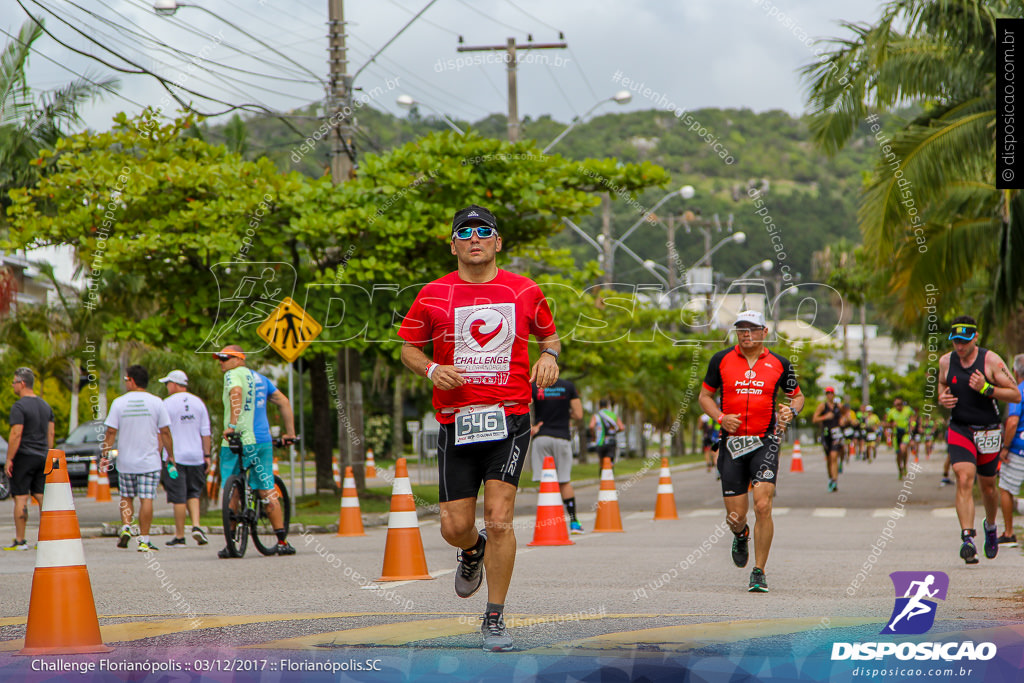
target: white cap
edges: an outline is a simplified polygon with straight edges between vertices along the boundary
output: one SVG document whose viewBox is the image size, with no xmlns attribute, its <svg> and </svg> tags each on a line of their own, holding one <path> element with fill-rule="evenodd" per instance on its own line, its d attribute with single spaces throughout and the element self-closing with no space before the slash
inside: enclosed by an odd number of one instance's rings
<svg viewBox="0 0 1024 683">
<path fill-rule="evenodd" d="M 739 313 L 735 322 L 734 327 L 744 322 L 749 323 L 762 328 L 766 327 L 764 315 L 760 311 L 749 310 Z"/>
<path fill-rule="evenodd" d="M 159 382 L 163 383 L 172 382 L 182 386 L 188 386 L 188 377 L 182 370 L 173 370 L 166 376 L 160 379 Z"/>
</svg>

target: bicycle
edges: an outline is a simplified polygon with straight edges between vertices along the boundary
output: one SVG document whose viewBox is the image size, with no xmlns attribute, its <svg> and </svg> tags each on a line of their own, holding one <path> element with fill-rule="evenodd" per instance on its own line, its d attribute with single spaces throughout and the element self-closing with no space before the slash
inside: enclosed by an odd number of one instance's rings
<svg viewBox="0 0 1024 683">
<path fill-rule="evenodd" d="M 222 502 L 222 519 L 227 548 L 232 557 L 240 558 L 245 555 L 250 534 L 258 551 L 265 556 L 277 554 L 277 537 L 267 511 L 266 501 L 249 485 L 249 472 L 253 467 L 251 458 L 248 464 L 243 456 L 243 448 L 240 436 L 235 432 L 226 437 L 230 448 L 239 458 L 241 473 L 231 475 L 224 484 Z M 289 528 L 291 512 L 291 500 L 283 480 L 278 476 L 274 476 L 275 490 L 270 498 L 282 506 L 285 530 Z M 282 447 L 285 440 L 280 438 L 273 441 L 274 447 Z"/>
</svg>

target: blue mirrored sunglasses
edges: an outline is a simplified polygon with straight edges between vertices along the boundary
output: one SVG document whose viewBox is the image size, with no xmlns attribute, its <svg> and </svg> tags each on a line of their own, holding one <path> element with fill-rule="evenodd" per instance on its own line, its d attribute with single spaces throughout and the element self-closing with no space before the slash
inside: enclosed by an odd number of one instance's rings
<svg viewBox="0 0 1024 683">
<path fill-rule="evenodd" d="M 462 240 L 470 240 L 475 230 L 477 236 L 481 239 L 486 239 L 494 236 L 497 232 L 494 228 L 486 226 L 476 226 L 472 227 L 465 227 L 457 229 L 454 233 L 455 238 Z"/>
</svg>

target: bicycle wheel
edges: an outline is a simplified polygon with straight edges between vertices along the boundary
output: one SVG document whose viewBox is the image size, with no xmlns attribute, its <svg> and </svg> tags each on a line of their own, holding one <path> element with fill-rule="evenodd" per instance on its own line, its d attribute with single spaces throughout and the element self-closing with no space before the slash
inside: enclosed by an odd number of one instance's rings
<svg viewBox="0 0 1024 683">
<path fill-rule="evenodd" d="M 4 470 L 0 468 L 0 500 L 5 500 L 11 495 L 10 485 L 10 481 Z"/>
<path fill-rule="evenodd" d="M 263 499 L 259 498 L 257 502 L 257 513 L 256 522 L 252 530 L 252 538 L 257 549 L 264 555 L 276 555 L 277 538 L 267 512 Z M 290 524 L 291 504 L 289 493 L 281 477 L 274 476 L 275 486 L 273 496 L 279 506 L 281 504 L 284 517 L 284 528 L 288 529 Z"/>
<path fill-rule="evenodd" d="M 230 554 L 235 557 L 243 557 L 247 548 L 248 538 L 248 526 L 245 520 L 246 504 L 244 480 L 238 475 L 232 475 L 224 486 L 222 502 L 222 519 L 227 548 Z"/>
</svg>

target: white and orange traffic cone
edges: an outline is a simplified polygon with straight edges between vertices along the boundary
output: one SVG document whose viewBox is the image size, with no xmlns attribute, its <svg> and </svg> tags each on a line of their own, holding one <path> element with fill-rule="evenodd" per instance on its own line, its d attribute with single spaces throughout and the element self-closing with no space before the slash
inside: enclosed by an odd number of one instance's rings
<svg viewBox="0 0 1024 683">
<path fill-rule="evenodd" d="M 790 472 L 804 472 L 800 442 L 797 438 L 794 443 Z"/>
<path fill-rule="evenodd" d="M 372 478 L 377 477 L 373 449 L 367 449 L 365 463 L 365 478 Z"/>
<path fill-rule="evenodd" d="M 678 515 L 674 495 L 669 466 L 669 462 L 667 457 L 661 458 L 661 466 L 655 508 L 654 520 L 674 520 L 678 519 Z"/>
<path fill-rule="evenodd" d="M 280 476 L 279 467 L 278 462 L 276 457 L 273 458 L 272 472 L 273 476 L 277 477 Z"/>
<path fill-rule="evenodd" d="M 405 458 L 398 458 L 396 465 L 382 573 L 378 581 L 423 580 L 434 579 L 428 572 L 424 550 Z"/>
<path fill-rule="evenodd" d="M 112 502 L 109 479 L 106 470 L 98 471 L 97 485 L 95 499 L 96 502 Z"/>
<path fill-rule="evenodd" d="M 534 536 L 530 546 L 548 546 L 571 545 L 575 544 L 569 538 L 557 476 L 556 466 L 553 456 L 546 456 L 543 462 L 542 474 L 539 491 Z"/>
<path fill-rule="evenodd" d="M 34 656 L 68 654 L 107 653 L 114 649 L 103 644 L 84 553 L 64 452 L 52 448 L 47 455 L 47 471 L 36 554 L 36 566 L 33 577 L 24 647 L 18 654 Z"/>
<path fill-rule="evenodd" d="M 365 536 L 357 492 L 352 467 L 347 465 L 346 469 L 340 506 L 338 537 Z"/>
<path fill-rule="evenodd" d="M 603 461 L 596 519 L 593 532 L 623 532 L 617 495 L 612 468 L 611 458 L 605 457 Z"/>
<path fill-rule="evenodd" d="M 337 488 L 342 488 L 343 483 L 340 472 L 339 465 L 337 459 L 332 458 L 332 477 L 334 481 Z"/>
<path fill-rule="evenodd" d="M 97 493 L 98 481 L 98 476 L 96 464 L 96 460 L 91 458 L 88 477 L 88 483 L 86 496 L 89 498 L 95 498 Z"/>
</svg>

